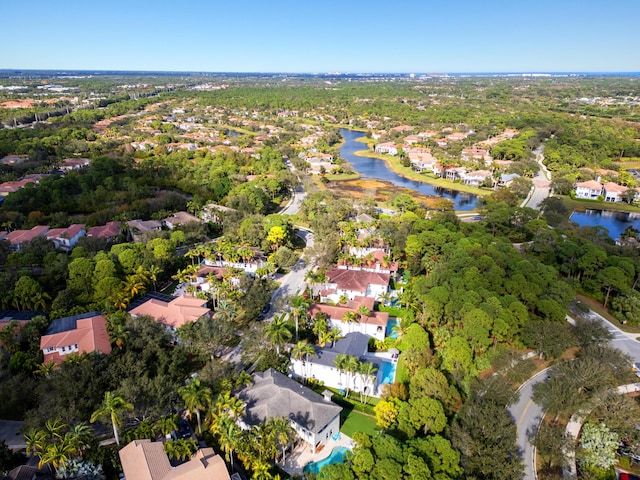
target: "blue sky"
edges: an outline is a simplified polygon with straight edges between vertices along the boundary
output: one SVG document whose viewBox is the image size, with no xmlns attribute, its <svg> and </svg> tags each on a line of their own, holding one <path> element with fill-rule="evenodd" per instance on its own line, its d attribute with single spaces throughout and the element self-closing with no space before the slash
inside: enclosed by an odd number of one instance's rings
<svg viewBox="0 0 640 480">
<path fill-rule="evenodd" d="M 640 71 L 640 36 L 637 32 L 640 4 L 639 0 L 459 0 L 455 1 L 303 0 L 240 0 L 126 1 L 118 0 L 92 1 L 65 0 L 57 2 L 38 0 L 27 1 L 3 0 L 0 10 L 4 20 L 0 50 L 0 68 L 39 69 L 62 69 L 269 72 L 405 72 Z"/>
</svg>

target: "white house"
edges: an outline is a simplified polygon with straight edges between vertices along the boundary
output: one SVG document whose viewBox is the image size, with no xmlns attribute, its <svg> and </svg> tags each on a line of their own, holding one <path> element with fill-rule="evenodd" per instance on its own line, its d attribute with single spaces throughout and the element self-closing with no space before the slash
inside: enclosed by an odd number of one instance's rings
<svg viewBox="0 0 640 480">
<path fill-rule="evenodd" d="M 335 327 L 339 329 L 343 337 L 353 332 L 358 332 L 377 339 L 376 340 L 383 341 L 386 335 L 386 328 L 389 320 L 389 316 L 388 312 L 373 311 L 374 307 L 374 302 L 373 298 L 357 297 L 344 305 L 312 304 L 307 311 L 312 318 L 319 314 L 323 314 L 327 316 L 330 327 Z M 362 305 L 369 311 L 368 315 L 361 314 L 359 311 Z M 348 322 L 346 319 L 349 313 L 353 313 L 354 322 Z"/>
<path fill-rule="evenodd" d="M 384 142 L 376 145 L 374 150 L 376 154 L 377 153 L 386 154 L 394 156 L 398 154 L 398 148 L 394 142 Z"/>
<path fill-rule="evenodd" d="M 359 392 L 372 396 L 379 396 L 382 383 L 390 383 L 394 380 L 388 376 L 382 367 L 384 360 L 367 353 L 369 337 L 359 332 L 352 332 L 335 342 L 335 346 L 328 346 L 324 348 L 316 347 L 314 355 L 302 360 L 292 358 L 291 369 L 293 375 L 299 378 L 313 379 L 327 386 L 334 388 Z M 337 355 L 345 355 L 355 357 L 360 363 L 372 363 L 377 370 L 373 376 L 367 376 L 353 372 L 338 369 L 336 365 Z"/>
<path fill-rule="evenodd" d="M 608 202 L 622 202 L 623 200 L 622 194 L 629 188 L 612 182 L 608 182 L 603 185 L 602 194 L 604 196 L 604 200 Z"/>
<path fill-rule="evenodd" d="M 245 402 L 246 408 L 241 424 L 244 428 L 261 423 L 270 418 L 279 417 L 287 418 L 299 437 L 311 446 L 314 453 L 319 447 L 327 444 L 335 434 L 339 433 L 340 423 L 340 415 L 342 408 L 332 402 L 328 393 L 323 396 L 304 386 L 275 370 L 270 369 L 264 372 L 254 373 L 253 378 L 253 384 L 241 390 L 237 396 Z"/>
<path fill-rule="evenodd" d="M 348 299 L 353 299 L 357 296 L 371 297 L 376 300 L 381 300 L 384 294 L 389 291 L 390 274 L 378 272 L 370 272 L 358 270 L 349 270 L 334 268 L 326 272 L 326 276 L 328 280 L 325 284 L 324 291 L 320 294 L 333 302 L 337 302 L 342 295 L 346 295 Z"/>
<path fill-rule="evenodd" d="M 80 239 L 86 235 L 85 224 L 73 224 L 66 228 L 57 228 L 48 230 L 45 235 L 47 239 L 52 240 L 56 248 L 68 252 L 73 249 Z"/>
<path fill-rule="evenodd" d="M 600 182 L 593 180 L 583 182 L 579 182 L 575 184 L 575 194 L 576 198 L 585 199 L 596 199 L 602 194 L 602 190 L 603 186 Z"/>
<path fill-rule="evenodd" d="M 482 170 L 477 171 L 469 172 L 463 175 L 462 178 L 463 183 L 468 185 L 475 186 L 479 186 L 483 184 L 486 180 L 486 179 L 491 177 L 492 175 L 490 171 Z"/>
</svg>

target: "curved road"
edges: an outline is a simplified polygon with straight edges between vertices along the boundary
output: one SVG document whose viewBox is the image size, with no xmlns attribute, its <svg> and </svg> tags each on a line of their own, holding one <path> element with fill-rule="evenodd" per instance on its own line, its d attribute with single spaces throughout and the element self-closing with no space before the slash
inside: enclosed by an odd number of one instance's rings
<svg viewBox="0 0 640 480">
<path fill-rule="evenodd" d="M 551 177 L 550 173 L 543 163 L 544 159 L 543 150 L 544 152 L 544 145 L 541 145 L 533 151 L 536 155 L 536 162 L 540 165 L 540 169 L 536 174 L 532 182 L 533 186 L 533 191 L 521 205 L 523 207 L 528 207 L 533 209 L 540 210 L 542 202 L 551 194 L 550 181 Z"/>
<path fill-rule="evenodd" d="M 532 400 L 534 385 L 547 379 L 548 370 L 543 370 L 524 383 L 519 390 L 520 396 L 519 401 L 508 409 L 517 426 L 517 442 L 525 468 L 524 480 L 535 480 L 535 450 L 529 441 L 529 436 L 537 430 L 543 415 L 542 408 Z M 636 339 L 640 335 L 626 333 L 595 312 L 590 311 L 587 317 L 600 322 L 613 334 L 612 345 L 631 357 L 633 362 L 640 362 L 640 343 Z"/>
</svg>

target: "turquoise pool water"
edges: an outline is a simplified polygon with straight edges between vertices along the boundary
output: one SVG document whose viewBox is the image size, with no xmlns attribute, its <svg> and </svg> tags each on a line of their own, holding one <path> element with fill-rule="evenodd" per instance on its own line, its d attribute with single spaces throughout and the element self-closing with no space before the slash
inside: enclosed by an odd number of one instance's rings
<svg viewBox="0 0 640 480">
<path fill-rule="evenodd" d="M 398 337 L 398 333 L 393 331 L 393 327 L 399 323 L 396 319 L 389 319 L 387 323 L 386 330 L 386 336 L 394 339 Z"/>
<path fill-rule="evenodd" d="M 329 456 L 317 462 L 311 462 L 304 467 L 303 473 L 313 473 L 317 474 L 324 467 L 331 464 L 336 463 L 341 463 L 345 460 L 348 449 L 345 447 L 335 447 L 331 452 Z"/>
<path fill-rule="evenodd" d="M 396 365 L 395 363 L 383 361 L 380 364 L 379 370 L 380 368 L 381 379 L 380 383 L 385 384 L 390 384 L 394 382 L 396 371 Z"/>
</svg>

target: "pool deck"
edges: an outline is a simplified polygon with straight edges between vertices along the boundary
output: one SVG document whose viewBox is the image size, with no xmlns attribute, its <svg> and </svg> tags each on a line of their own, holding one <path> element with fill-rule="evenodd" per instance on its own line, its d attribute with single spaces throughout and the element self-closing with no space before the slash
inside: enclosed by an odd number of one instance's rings
<svg viewBox="0 0 640 480">
<path fill-rule="evenodd" d="M 350 449 L 353 447 L 353 440 L 341 432 L 339 440 L 332 440 L 331 438 L 321 451 L 314 455 L 311 446 L 305 442 L 301 442 L 293 452 L 287 454 L 285 464 L 279 463 L 279 466 L 291 475 L 297 474 L 302 476 L 304 466 L 311 461 L 316 462 L 328 457 L 334 448 L 340 446 L 346 447 Z"/>
</svg>

